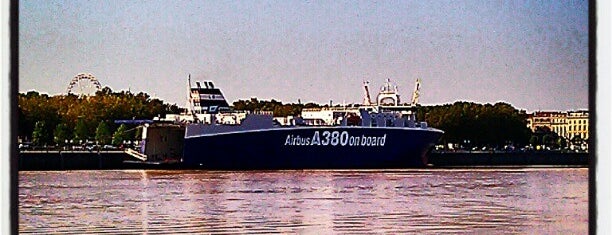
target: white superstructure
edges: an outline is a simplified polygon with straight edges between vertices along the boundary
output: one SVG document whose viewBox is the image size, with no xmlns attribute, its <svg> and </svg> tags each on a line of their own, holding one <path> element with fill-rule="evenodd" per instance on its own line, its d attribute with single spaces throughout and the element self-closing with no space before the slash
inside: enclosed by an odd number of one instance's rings
<svg viewBox="0 0 612 235">
<path fill-rule="evenodd" d="M 364 82 L 364 92 L 363 105 L 359 107 L 327 107 L 302 109 L 301 117 L 305 125 L 317 125 L 328 126 L 339 125 L 346 119 L 352 117 L 361 115 L 359 109 L 364 108 L 371 110 L 374 110 L 381 106 L 387 107 L 391 106 L 396 107 L 402 107 L 401 101 L 397 86 L 393 85 L 389 78 L 381 88 L 379 93 L 376 97 L 376 104 L 372 104 L 370 100 L 369 82 Z M 412 101 L 409 107 L 417 105 L 420 86 L 420 79 L 417 79 Z M 410 117 L 409 119 L 414 120 L 413 112 L 409 110 L 401 113 Z"/>
</svg>

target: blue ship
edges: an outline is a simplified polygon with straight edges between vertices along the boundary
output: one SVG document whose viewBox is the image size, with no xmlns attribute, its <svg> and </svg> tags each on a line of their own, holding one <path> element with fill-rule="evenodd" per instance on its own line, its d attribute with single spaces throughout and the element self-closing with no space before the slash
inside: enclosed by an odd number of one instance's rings
<svg viewBox="0 0 612 235">
<path fill-rule="evenodd" d="M 224 170 L 267 169 L 386 169 L 420 167 L 427 166 L 427 156 L 444 132 L 430 127 L 424 122 L 416 121 L 416 113 L 420 80 L 417 80 L 412 102 L 408 105 L 401 105 L 396 86 L 392 86 L 389 80 L 383 85 L 375 103 L 370 100 L 369 83 L 363 83 L 365 92 L 363 105 L 344 107 L 330 107 L 315 109 L 303 109 L 301 116 L 276 118 L 271 112 L 251 112 L 230 110 L 220 90 L 207 80 L 203 86 L 198 82 L 195 87 L 190 87 L 191 114 L 185 129 L 182 164 L 189 167 Z"/>
</svg>

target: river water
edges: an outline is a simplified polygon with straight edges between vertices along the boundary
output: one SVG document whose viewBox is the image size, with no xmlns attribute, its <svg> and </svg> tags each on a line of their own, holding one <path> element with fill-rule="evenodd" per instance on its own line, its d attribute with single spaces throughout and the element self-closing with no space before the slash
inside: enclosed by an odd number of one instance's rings
<svg viewBox="0 0 612 235">
<path fill-rule="evenodd" d="M 235 172 L 143 170 L 19 172 L 19 232 L 39 234 L 61 233 L 70 234 L 98 233 L 119 234 L 218 233 L 224 234 L 239 233 L 285 233 L 318 234 L 343 233 L 347 234 L 370 233 L 475 233 L 490 234 L 509 233 L 586 234 L 588 230 L 588 168 L 531 168 L 527 169 L 438 169 L 391 171 L 265 171 Z"/>
</svg>

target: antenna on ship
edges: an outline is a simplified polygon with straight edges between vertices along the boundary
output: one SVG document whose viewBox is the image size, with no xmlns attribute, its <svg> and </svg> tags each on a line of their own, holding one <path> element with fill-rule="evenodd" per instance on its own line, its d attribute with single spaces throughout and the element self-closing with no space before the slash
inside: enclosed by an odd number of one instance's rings
<svg viewBox="0 0 612 235">
<path fill-rule="evenodd" d="M 413 106 L 417 105 L 420 94 L 420 85 L 421 79 L 419 78 L 417 78 L 413 95 L 411 103 L 412 107 Z"/>
<path fill-rule="evenodd" d="M 187 101 L 186 112 L 187 114 L 191 114 L 193 110 L 191 107 L 192 103 L 191 94 L 191 75 L 189 72 L 188 77 L 188 84 Z"/>
<path fill-rule="evenodd" d="M 364 86 L 364 89 L 365 91 L 363 104 L 368 106 L 372 104 L 369 91 L 369 81 L 365 81 L 363 82 Z"/>
</svg>

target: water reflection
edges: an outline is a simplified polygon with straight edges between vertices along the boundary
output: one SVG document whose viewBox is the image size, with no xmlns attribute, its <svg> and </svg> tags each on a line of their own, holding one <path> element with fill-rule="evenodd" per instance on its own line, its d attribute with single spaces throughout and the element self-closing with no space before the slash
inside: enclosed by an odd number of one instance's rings
<svg viewBox="0 0 612 235">
<path fill-rule="evenodd" d="M 350 171 L 282 171 L 260 172 L 164 171 L 81 171 L 55 172 L 20 172 L 19 180 L 20 233 L 139 233 L 156 234 L 179 233 L 374 233 L 498 233 L 502 231 L 514 233 L 586 233 L 588 221 L 588 169 L 475 170 Z"/>
</svg>

